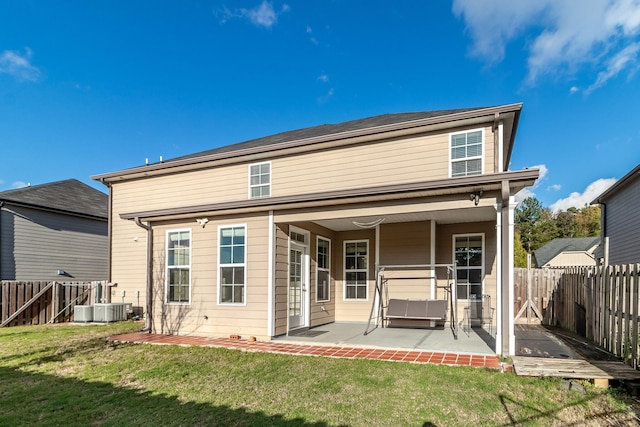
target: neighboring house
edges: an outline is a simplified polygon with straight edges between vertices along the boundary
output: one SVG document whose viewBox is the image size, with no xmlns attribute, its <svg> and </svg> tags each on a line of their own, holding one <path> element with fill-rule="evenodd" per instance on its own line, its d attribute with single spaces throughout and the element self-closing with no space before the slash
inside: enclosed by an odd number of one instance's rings
<svg viewBox="0 0 640 427">
<path fill-rule="evenodd" d="M 534 252 L 534 263 L 537 268 L 560 268 L 578 266 L 595 266 L 596 262 L 594 253 L 600 242 L 600 237 L 585 237 L 583 238 L 558 238 L 554 239 Z"/>
<path fill-rule="evenodd" d="M 145 306 L 147 325 L 154 332 L 210 336 L 241 335 L 269 339 L 297 329 L 335 322 L 367 322 L 374 303 L 377 266 L 393 264 L 415 265 L 456 264 L 459 321 L 469 295 L 489 294 L 496 306 L 496 352 L 514 355 L 512 274 L 514 194 L 537 179 L 538 169 L 508 171 L 522 104 L 492 107 L 393 114 L 290 131 L 140 167 L 93 176 L 109 188 L 112 217 L 110 223 L 111 277 L 124 301 Z M 429 268 L 421 283 L 392 285 L 389 291 L 405 298 L 441 298 L 442 273 L 437 281 Z"/>
<path fill-rule="evenodd" d="M 604 258 L 604 263 L 608 265 L 618 265 L 640 263 L 640 165 L 638 165 L 594 200 L 591 204 L 600 204 L 601 210 L 601 244 L 598 251 L 599 257 Z"/>
<path fill-rule="evenodd" d="M 22 281 L 63 281 L 67 280 L 80 281 L 106 280 L 108 276 L 108 195 L 74 179 L 62 181 L 0 192 L 0 279 Z"/>
</svg>

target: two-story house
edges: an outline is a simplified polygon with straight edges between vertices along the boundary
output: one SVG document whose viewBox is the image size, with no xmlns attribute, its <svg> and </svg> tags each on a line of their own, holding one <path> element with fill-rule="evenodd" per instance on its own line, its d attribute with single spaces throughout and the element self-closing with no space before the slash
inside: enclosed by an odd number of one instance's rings
<svg viewBox="0 0 640 427">
<path fill-rule="evenodd" d="M 108 195 L 75 179 L 59 181 L 0 192 L 0 280 L 17 281 L 91 281 L 106 280 L 108 275 Z"/>
<path fill-rule="evenodd" d="M 212 336 L 239 335 L 270 339 L 296 329 L 334 322 L 367 322 L 380 294 L 376 290 L 376 278 L 382 266 L 417 266 L 424 271 L 420 279 L 388 283 L 387 291 L 399 298 L 416 299 L 452 298 L 443 294 L 453 277 L 459 308 L 455 318 L 461 320 L 466 300 L 473 295 L 490 295 L 496 306 L 496 353 L 514 355 L 513 306 L 513 195 L 536 180 L 538 170 L 508 171 L 522 105 L 514 104 L 493 107 L 392 114 L 290 131 L 140 167 L 94 176 L 110 189 L 110 281 L 118 283 L 118 297 L 144 307 L 148 327 L 152 332 Z M 442 265 L 453 266 L 452 276 L 435 270 Z"/>
<path fill-rule="evenodd" d="M 601 240 L 598 255 L 602 258 L 605 265 L 619 265 L 640 263 L 640 211 L 638 207 L 640 203 L 640 163 L 590 203 L 600 205 L 601 211 Z"/>
</svg>

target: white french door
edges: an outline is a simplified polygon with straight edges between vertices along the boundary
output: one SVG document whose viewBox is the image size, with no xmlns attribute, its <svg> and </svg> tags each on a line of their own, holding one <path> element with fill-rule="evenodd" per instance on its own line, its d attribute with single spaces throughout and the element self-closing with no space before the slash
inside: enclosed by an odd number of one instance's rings
<svg viewBox="0 0 640 427">
<path fill-rule="evenodd" d="M 292 243 L 290 248 L 289 265 L 289 329 L 306 326 L 306 300 L 308 297 L 308 288 L 306 266 L 306 256 L 307 248 L 303 246 L 297 245 Z"/>
</svg>

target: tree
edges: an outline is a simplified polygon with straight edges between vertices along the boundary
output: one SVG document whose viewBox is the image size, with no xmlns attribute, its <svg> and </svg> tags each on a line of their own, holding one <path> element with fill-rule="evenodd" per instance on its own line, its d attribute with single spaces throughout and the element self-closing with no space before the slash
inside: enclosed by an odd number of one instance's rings
<svg viewBox="0 0 640 427">
<path fill-rule="evenodd" d="M 517 231 L 514 234 L 514 266 L 520 268 L 527 268 L 527 253 L 523 247 L 520 235 Z"/>
<path fill-rule="evenodd" d="M 587 206 L 579 210 L 576 219 L 578 225 L 578 229 L 576 237 L 594 237 L 600 235 L 601 219 L 600 205 L 595 206 Z"/>
<path fill-rule="evenodd" d="M 574 208 L 570 208 L 566 211 L 561 211 L 557 213 L 555 217 L 557 233 L 557 237 L 563 238 L 576 237 L 577 235 L 579 226 L 577 220 L 577 210 Z"/>
<path fill-rule="evenodd" d="M 531 253 L 549 241 L 556 237 L 558 233 L 554 217 L 548 208 L 544 208 L 539 200 L 534 197 L 528 197 L 519 204 L 515 211 L 515 231 L 519 233 L 522 241 L 522 245 L 527 253 Z"/>
</svg>

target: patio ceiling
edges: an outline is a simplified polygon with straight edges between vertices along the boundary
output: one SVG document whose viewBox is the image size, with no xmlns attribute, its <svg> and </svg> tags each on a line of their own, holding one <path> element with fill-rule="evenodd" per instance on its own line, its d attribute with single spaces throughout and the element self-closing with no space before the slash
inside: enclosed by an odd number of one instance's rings
<svg viewBox="0 0 640 427">
<path fill-rule="evenodd" d="M 480 206 L 476 207 L 471 204 L 471 208 L 433 211 L 425 211 L 384 215 L 375 215 L 317 220 L 313 222 L 323 227 L 336 231 L 342 231 L 357 230 L 363 228 L 356 225 L 355 223 L 363 224 L 372 223 L 379 220 L 384 219 L 383 224 L 428 221 L 433 220 L 440 224 L 464 223 L 473 222 L 495 221 L 497 213 L 493 206 Z"/>
</svg>

